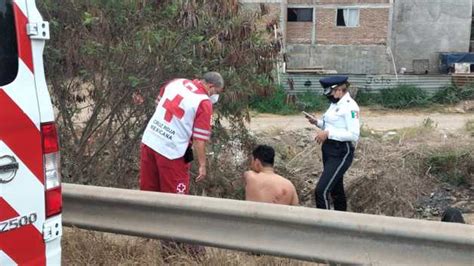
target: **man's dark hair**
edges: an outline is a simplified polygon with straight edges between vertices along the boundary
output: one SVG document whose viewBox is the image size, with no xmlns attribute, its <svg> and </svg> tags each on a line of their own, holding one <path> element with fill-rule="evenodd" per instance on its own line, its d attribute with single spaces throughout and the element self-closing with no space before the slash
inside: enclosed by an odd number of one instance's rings
<svg viewBox="0 0 474 266">
<path fill-rule="evenodd" d="M 455 208 L 449 207 L 444 211 L 441 222 L 463 223 L 464 224 L 465 222 L 462 215 L 461 211 Z"/>
<path fill-rule="evenodd" d="M 259 145 L 253 150 L 252 154 L 254 159 L 259 159 L 263 166 L 273 166 L 274 162 L 275 152 L 273 148 L 267 145 Z"/>
</svg>

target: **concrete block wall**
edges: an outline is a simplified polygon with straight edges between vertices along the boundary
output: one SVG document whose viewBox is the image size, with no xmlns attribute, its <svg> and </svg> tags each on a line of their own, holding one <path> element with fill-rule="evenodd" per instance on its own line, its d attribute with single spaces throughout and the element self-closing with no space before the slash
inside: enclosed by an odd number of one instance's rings
<svg viewBox="0 0 474 266">
<path fill-rule="evenodd" d="M 386 51 L 386 47 L 379 45 L 316 45 L 294 44 L 287 44 L 287 55 L 289 59 L 287 63 L 287 68 L 309 68 L 320 67 L 327 70 L 335 70 L 339 73 L 364 74 L 383 74 L 392 72 L 391 60 Z"/>
<path fill-rule="evenodd" d="M 392 49 L 395 56 L 396 65 L 398 70 L 403 67 L 410 73 L 439 73 L 439 52 L 469 52 L 472 15 L 472 0 L 445 0 L 441 1 L 421 0 L 398 0 L 394 2 L 394 10 L 392 34 Z M 418 62 L 425 62 L 423 65 Z"/>
</svg>

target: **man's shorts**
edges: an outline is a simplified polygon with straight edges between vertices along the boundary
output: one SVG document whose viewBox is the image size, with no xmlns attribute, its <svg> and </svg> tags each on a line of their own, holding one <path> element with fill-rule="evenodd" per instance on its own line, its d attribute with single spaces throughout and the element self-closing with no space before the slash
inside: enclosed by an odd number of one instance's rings
<svg viewBox="0 0 474 266">
<path fill-rule="evenodd" d="M 140 180 L 140 190 L 162 192 L 180 194 L 189 194 L 189 175 L 190 163 L 186 163 L 182 157 L 177 159 L 171 160 L 159 154 L 144 144 L 141 144 Z"/>
</svg>

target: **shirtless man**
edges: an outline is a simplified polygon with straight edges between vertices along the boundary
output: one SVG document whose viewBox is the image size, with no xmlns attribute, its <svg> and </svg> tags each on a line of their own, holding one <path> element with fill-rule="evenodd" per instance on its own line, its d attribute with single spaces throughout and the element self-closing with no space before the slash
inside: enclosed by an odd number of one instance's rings
<svg viewBox="0 0 474 266">
<path fill-rule="evenodd" d="M 252 153 L 251 165 L 250 166 L 251 170 L 245 172 L 243 176 L 245 183 L 245 188 L 246 200 L 251 201 L 288 205 L 299 205 L 299 199 L 295 187 L 290 181 L 283 177 L 274 173 L 273 167 L 275 152 L 272 147 L 264 145 L 259 145 Z"/>
</svg>

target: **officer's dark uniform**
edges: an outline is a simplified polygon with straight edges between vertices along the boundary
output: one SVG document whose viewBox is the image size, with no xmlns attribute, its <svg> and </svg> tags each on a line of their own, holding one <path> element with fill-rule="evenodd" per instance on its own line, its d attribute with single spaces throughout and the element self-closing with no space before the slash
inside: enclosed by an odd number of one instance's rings
<svg viewBox="0 0 474 266">
<path fill-rule="evenodd" d="M 316 202 L 316 208 L 330 209 L 329 193 L 332 197 L 335 210 L 346 211 L 347 206 L 343 183 L 343 175 L 350 166 L 352 162 L 354 154 L 354 143 L 358 141 L 360 132 L 359 117 L 359 108 L 357 104 L 347 92 L 337 103 L 333 102 L 323 116 L 323 119 L 317 121 L 316 126 L 328 132 L 328 138 L 322 145 L 322 152 L 324 169 L 315 190 Z M 320 79 L 320 83 L 324 89 L 324 94 L 329 97 L 332 89 L 347 82 L 348 76 L 332 76 Z"/>
</svg>

